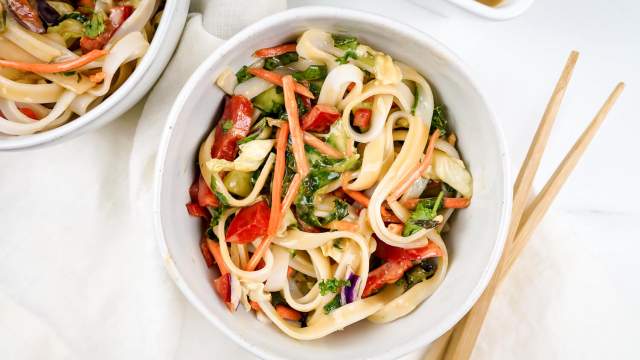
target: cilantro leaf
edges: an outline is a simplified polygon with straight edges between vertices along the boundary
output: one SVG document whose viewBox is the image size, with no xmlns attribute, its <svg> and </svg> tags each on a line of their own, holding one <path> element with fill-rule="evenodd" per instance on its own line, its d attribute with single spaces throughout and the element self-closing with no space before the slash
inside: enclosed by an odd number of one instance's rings
<svg viewBox="0 0 640 360">
<path fill-rule="evenodd" d="M 348 63 L 349 58 L 356 59 L 358 58 L 356 53 L 352 50 L 347 50 L 343 56 L 339 57 L 336 58 L 336 61 L 340 64 L 344 64 Z"/>
<path fill-rule="evenodd" d="M 329 314 L 332 311 L 340 307 L 341 305 L 340 300 L 340 296 L 338 295 L 336 295 L 332 300 L 323 307 L 325 314 Z"/>
<path fill-rule="evenodd" d="M 359 43 L 356 37 L 351 36 L 347 35 L 336 34 L 332 34 L 332 37 L 334 41 L 334 46 L 340 49 L 345 50 L 355 50 Z"/>
<path fill-rule="evenodd" d="M 85 35 L 90 38 L 95 39 L 105 31 L 105 24 L 106 16 L 103 11 L 97 11 L 92 14 L 90 19 L 84 23 Z"/>
<path fill-rule="evenodd" d="M 253 75 L 248 72 L 249 67 L 245 65 L 235 74 L 237 79 L 238 83 L 241 83 L 254 77 Z"/>
</svg>

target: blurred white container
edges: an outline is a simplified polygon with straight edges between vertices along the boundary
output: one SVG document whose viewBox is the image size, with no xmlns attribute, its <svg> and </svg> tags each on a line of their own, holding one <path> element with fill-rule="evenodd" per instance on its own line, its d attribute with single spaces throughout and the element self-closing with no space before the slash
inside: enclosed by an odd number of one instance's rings
<svg viewBox="0 0 640 360">
<path fill-rule="evenodd" d="M 410 0 L 414 3 L 431 11 L 447 17 L 459 16 L 468 17 L 479 17 L 494 21 L 499 21 L 511 19 L 521 15 L 530 7 L 534 0 L 504 0 L 498 5 L 494 7 L 483 4 L 475 0 Z"/>
</svg>

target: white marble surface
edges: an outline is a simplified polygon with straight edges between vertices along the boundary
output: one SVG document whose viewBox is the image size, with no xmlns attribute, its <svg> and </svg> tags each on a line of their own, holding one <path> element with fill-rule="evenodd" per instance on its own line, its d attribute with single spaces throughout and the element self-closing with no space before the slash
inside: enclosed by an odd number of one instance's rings
<svg viewBox="0 0 640 360">
<path fill-rule="evenodd" d="M 611 2 L 572 0 L 538 0 L 524 16 L 508 22 L 492 22 L 437 16 L 407 1 L 336 0 L 326 1 L 289 0 L 290 6 L 325 4 L 367 10 L 409 24 L 439 39 L 465 60 L 486 92 L 502 125 L 511 154 L 512 169 L 518 169 L 552 89 L 570 50 L 580 50 L 581 57 L 557 120 L 536 184 L 540 188 L 617 82 L 624 79 L 627 89 L 557 199 L 537 238 L 564 244 L 549 247 L 538 241 L 529 247 L 498 294 L 474 356 L 479 359 L 600 358 L 631 358 L 635 354 L 633 338 L 640 314 L 636 304 L 640 303 L 640 283 L 637 279 L 640 247 L 640 196 L 634 189 L 640 181 L 636 144 L 640 128 L 639 108 L 640 22 L 640 2 L 633 0 Z M 225 339 L 187 304 L 186 315 L 177 359 L 205 359 L 224 350 L 222 358 L 253 359 L 250 355 L 229 340 Z M 420 359 L 423 354 L 419 350 L 404 359 Z M 548 248 L 561 249 L 550 255 L 545 252 Z M 564 280 L 547 284 L 551 278 Z"/>
<path fill-rule="evenodd" d="M 522 18 L 500 23 L 436 16 L 407 1 L 295 1 L 289 5 L 325 4 L 369 10 L 409 24 L 436 37 L 460 55 L 470 66 L 489 98 L 505 133 L 515 170 L 519 166 L 556 79 L 571 48 L 580 50 L 582 55 L 561 110 L 536 184 L 540 187 L 619 79 L 627 82 L 628 87 L 556 201 L 552 211 L 497 296 L 474 354 L 474 359 L 605 358 L 636 358 L 635 342 L 640 315 L 640 283 L 637 279 L 640 247 L 640 197 L 634 188 L 640 181 L 636 134 L 640 133 L 639 113 L 640 55 L 640 2 L 633 0 L 611 2 L 575 0 L 538 0 Z M 39 339 L 59 339 L 46 358 L 83 358 L 82 353 L 97 358 L 254 359 L 251 355 L 229 340 L 197 313 L 174 288 L 159 266 L 146 266 L 141 274 L 136 263 L 152 261 L 132 258 L 131 248 L 153 247 L 154 243 L 138 241 L 126 246 L 111 247 L 98 243 L 91 237 L 107 233 L 139 241 L 126 230 L 135 217 L 124 223 L 101 220 L 127 208 L 127 160 L 136 126 L 135 117 L 120 120 L 98 131 L 51 148 L 25 153 L 0 154 L 0 198 L 12 200 L 0 205 L 0 275 L 0 359 L 8 345 L 13 346 L 19 359 L 39 359 L 37 349 L 46 349 L 47 343 Z M 2 323 L 8 317 L 6 305 L 38 314 L 39 302 L 59 300 L 38 334 L 25 333 L 20 344 L 2 344 L 8 335 L 14 335 L 20 324 Z M 91 263 L 124 266 L 128 276 L 113 280 L 113 274 L 100 270 L 87 287 L 85 278 L 76 270 Z M 25 276 L 22 283 L 5 286 L 8 278 L 21 275 L 5 272 L 22 266 L 39 267 L 38 276 Z M 94 214 L 89 233 L 77 230 L 74 220 L 88 213 Z M 167 298 L 149 299 L 144 287 L 167 288 Z M 145 310 L 109 306 L 124 297 Z M 13 224 L 26 215 L 36 220 L 32 226 L 19 228 Z M 108 338 L 98 338 L 91 332 L 98 327 L 107 328 Z M 121 160 L 97 167 L 97 159 L 105 156 Z M 122 282 L 121 288 L 102 289 L 101 283 Z M 169 339 L 177 345 L 163 347 L 153 339 Z M 37 253 L 25 244 L 40 241 L 42 245 Z M 65 289 L 85 288 L 87 293 L 71 294 Z M 47 234 L 64 230 L 66 235 L 50 239 Z M 95 197 L 101 206 L 82 207 Z M 153 326 L 171 317 L 171 326 Z M 76 258 L 97 248 L 92 258 Z M 58 293 L 46 292 L 52 283 L 59 287 Z M 61 196 L 77 189 L 77 198 Z M 404 358 L 421 359 L 421 351 Z M 96 314 L 112 316 L 104 323 Z M 158 349 L 176 349 L 170 356 Z M 24 176 L 25 169 L 40 169 Z M 161 335 L 147 329 L 164 329 Z M 11 303 L 19 297 L 28 301 Z M 7 232 L 16 236 L 3 237 Z"/>
</svg>

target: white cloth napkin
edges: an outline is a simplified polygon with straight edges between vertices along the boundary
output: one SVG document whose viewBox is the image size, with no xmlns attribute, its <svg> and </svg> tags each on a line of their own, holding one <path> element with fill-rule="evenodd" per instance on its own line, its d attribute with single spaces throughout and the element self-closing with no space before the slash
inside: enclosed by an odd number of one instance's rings
<svg viewBox="0 0 640 360">
<path fill-rule="evenodd" d="M 175 287 L 164 270 L 152 232 L 150 209 L 151 176 L 159 137 L 171 105 L 180 88 L 196 67 L 222 41 L 203 29 L 201 15 L 191 15 L 179 47 L 163 75 L 147 98 L 117 121 L 100 130 L 56 146 L 28 152 L 0 154 L 0 218 L 2 222 L 0 237 L 0 359 L 114 359 L 119 358 L 156 359 L 172 359 L 178 348 L 184 313 L 185 300 Z M 264 1 L 258 5 L 249 0 L 195 2 L 194 7 L 207 14 L 211 33 L 225 37 L 263 16 L 286 8 L 285 0 Z"/>
</svg>

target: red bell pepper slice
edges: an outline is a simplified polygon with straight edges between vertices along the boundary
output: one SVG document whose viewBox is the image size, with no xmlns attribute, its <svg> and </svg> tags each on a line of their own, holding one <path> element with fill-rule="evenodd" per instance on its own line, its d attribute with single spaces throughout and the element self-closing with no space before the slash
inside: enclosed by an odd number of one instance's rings
<svg viewBox="0 0 640 360">
<path fill-rule="evenodd" d="M 103 49 L 104 47 L 109 41 L 120 27 L 134 11 L 134 7 L 126 5 L 128 6 L 117 6 L 110 9 L 109 18 L 104 22 L 105 28 L 103 32 L 95 38 L 84 36 L 80 39 L 80 47 L 85 54 L 93 50 Z"/>
<path fill-rule="evenodd" d="M 387 262 L 369 273 L 365 287 L 362 296 L 363 298 L 369 296 L 377 291 L 385 285 L 393 283 L 402 278 L 405 271 L 413 267 L 413 262 L 409 260 L 402 260 L 398 261 L 393 261 Z"/>
<path fill-rule="evenodd" d="M 30 118 L 35 120 L 39 120 L 39 119 L 36 113 L 31 109 L 24 107 L 23 108 L 19 108 L 20 112 L 21 112 L 26 116 Z"/>
<path fill-rule="evenodd" d="M 263 200 L 248 207 L 242 208 L 235 216 L 229 225 L 226 235 L 227 242 L 234 243 L 244 244 L 252 242 L 257 239 L 266 236 L 270 217 L 270 209 L 266 201 Z"/>
<path fill-rule="evenodd" d="M 374 255 L 386 261 L 394 261 L 409 260 L 414 261 L 432 257 L 439 257 L 443 255 L 442 251 L 434 242 L 430 241 L 426 246 L 419 248 L 405 249 L 389 245 L 382 241 L 377 240 L 377 246 Z"/>
<path fill-rule="evenodd" d="M 226 303 L 230 303 L 231 299 L 231 294 L 230 281 L 231 283 L 230 273 L 225 273 L 227 274 L 222 275 L 218 278 L 214 280 L 214 287 L 216 291 L 222 300 Z"/>
<path fill-rule="evenodd" d="M 253 106 L 250 100 L 242 96 L 234 95 L 226 99 L 224 111 L 215 129 L 214 142 L 211 149 L 211 154 L 212 158 L 233 161 L 237 155 L 238 149 L 237 142 L 247 136 L 251 126 L 253 111 Z"/>
<path fill-rule="evenodd" d="M 372 112 L 370 109 L 365 108 L 361 108 L 357 110 L 356 110 L 354 115 L 353 124 L 353 125 L 358 127 L 362 130 L 365 130 L 369 128 L 371 120 Z"/>
<path fill-rule="evenodd" d="M 302 120 L 301 126 L 303 130 L 320 133 L 324 133 L 328 132 L 332 124 L 340 118 L 341 114 L 335 107 L 321 104 L 316 104 L 311 110 Z"/>
<path fill-rule="evenodd" d="M 219 206 L 219 202 L 217 198 L 206 183 L 203 177 L 199 175 L 198 186 L 198 191 L 197 196 L 198 204 L 203 207 L 213 207 L 215 208 Z"/>
</svg>

